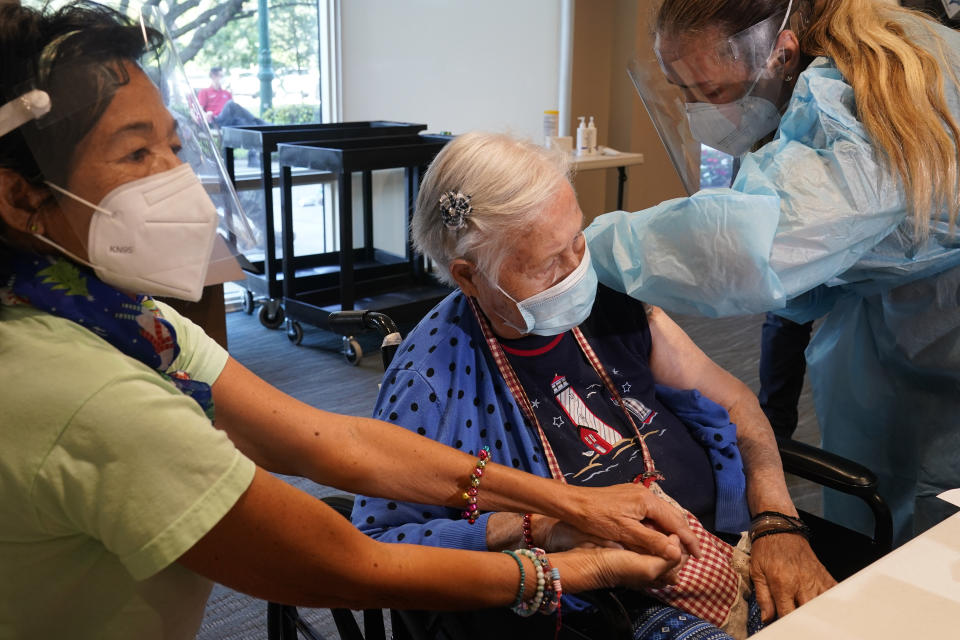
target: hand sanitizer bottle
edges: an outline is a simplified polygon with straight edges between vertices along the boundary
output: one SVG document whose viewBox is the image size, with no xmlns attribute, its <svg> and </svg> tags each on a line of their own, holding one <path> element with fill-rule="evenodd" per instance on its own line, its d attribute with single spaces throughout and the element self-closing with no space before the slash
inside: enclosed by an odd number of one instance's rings
<svg viewBox="0 0 960 640">
<path fill-rule="evenodd" d="M 590 116 L 588 124 L 586 128 L 586 136 L 587 155 L 595 155 L 597 152 L 597 130 L 594 123 L 594 117 Z"/>
<path fill-rule="evenodd" d="M 587 155 L 589 152 L 587 144 L 587 129 L 585 124 L 586 116 L 579 116 L 579 125 L 576 132 L 576 151 L 577 155 Z"/>
</svg>

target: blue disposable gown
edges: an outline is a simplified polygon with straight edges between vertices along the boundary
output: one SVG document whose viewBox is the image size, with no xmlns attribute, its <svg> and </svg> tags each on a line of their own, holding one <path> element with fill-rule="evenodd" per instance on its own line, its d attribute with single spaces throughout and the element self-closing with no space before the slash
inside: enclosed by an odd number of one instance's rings
<svg viewBox="0 0 960 640">
<path fill-rule="evenodd" d="M 894 511 L 895 537 L 900 542 L 941 519 L 953 510 L 934 496 L 943 490 L 960 486 L 960 240 L 950 231 L 946 211 L 931 222 L 929 241 L 916 243 L 901 183 L 880 160 L 856 114 L 853 90 L 830 60 L 818 57 L 800 76 L 774 141 L 747 155 L 731 189 L 707 189 L 636 213 L 615 212 L 599 216 L 585 231 L 600 282 L 670 311 L 719 316 L 772 311 L 801 322 L 829 313 L 807 350 L 808 368 L 825 448 L 865 464 L 879 475 L 881 490 Z M 928 50 L 937 51 L 934 34 L 942 40 L 949 65 L 956 71 L 960 52 L 960 33 L 927 22 L 909 21 L 909 33 Z M 832 493 L 825 498 L 826 516 L 869 532 L 873 521 L 863 504 Z M 946 90 L 952 116 L 960 123 L 960 102 L 956 87 L 948 76 Z"/>
</svg>

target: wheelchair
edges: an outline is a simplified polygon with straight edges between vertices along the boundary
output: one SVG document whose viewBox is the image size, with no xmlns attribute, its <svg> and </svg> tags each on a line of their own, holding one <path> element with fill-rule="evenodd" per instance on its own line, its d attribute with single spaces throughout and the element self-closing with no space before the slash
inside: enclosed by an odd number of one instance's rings
<svg viewBox="0 0 960 640">
<path fill-rule="evenodd" d="M 889 508 L 878 492 L 876 476 L 867 468 L 853 461 L 801 442 L 778 438 L 778 446 L 785 472 L 858 498 L 865 502 L 874 516 L 874 532 L 870 537 L 801 510 L 799 515 L 811 529 L 811 547 L 834 578 L 841 581 L 892 550 L 892 517 Z M 457 619 L 457 612 L 400 611 L 389 610 L 392 634 L 395 640 L 471 639 L 470 630 L 476 626 Z M 385 370 L 391 361 L 400 341 L 397 327 L 388 316 L 376 312 L 359 310 L 335 312 L 330 318 L 331 329 L 347 336 L 363 330 L 378 330 L 384 338 L 381 354 Z M 306 622 L 296 607 L 272 602 L 268 604 L 268 640 L 327 640 Z M 386 640 L 386 627 L 382 610 L 363 610 L 363 630 L 350 609 L 331 609 L 340 640 Z M 613 618 L 625 619 L 625 612 L 616 597 L 601 597 L 590 603 Z M 326 503 L 349 520 L 353 506 L 353 497 L 345 495 L 323 498 Z M 614 637 L 631 638 L 632 630 L 625 624 Z M 574 631 L 569 638 L 590 637 Z"/>
</svg>

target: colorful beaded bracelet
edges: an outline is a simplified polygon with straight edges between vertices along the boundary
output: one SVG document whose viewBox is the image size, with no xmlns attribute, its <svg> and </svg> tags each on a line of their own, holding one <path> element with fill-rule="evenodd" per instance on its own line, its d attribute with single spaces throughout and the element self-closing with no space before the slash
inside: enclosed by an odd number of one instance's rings
<svg viewBox="0 0 960 640">
<path fill-rule="evenodd" d="M 540 614 L 549 615 L 560 608 L 560 599 L 563 595 L 563 590 L 560 585 L 560 570 L 552 566 L 546 552 L 542 549 L 534 547 L 533 551 L 537 558 L 543 568 L 543 574 L 546 581 L 546 587 L 543 600 L 540 604 Z"/>
<path fill-rule="evenodd" d="M 511 610 L 522 617 L 528 617 L 538 611 L 546 616 L 557 612 L 557 635 L 561 627 L 561 600 L 563 594 L 559 570 L 552 566 L 546 553 L 543 549 L 535 547 L 531 549 L 504 550 L 502 552 L 514 558 L 520 569 L 520 583 L 517 595 Z M 527 557 L 532 561 L 536 572 L 536 587 L 533 595 L 527 600 L 523 600 L 523 593 L 525 589 L 525 573 L 522 562 L 521 557 Z"/>
<path fill-rule="evenodd" d="M 469 485 L 466 490 L 462 495 L 467 504 L 465 509 L 462 513 L 463 518 L 468 520 L 470 524 L 475 523 L 478 515 L 477 498 L 479 490 L 479 486 L 483 473 L 485 467 L 490 457 L 490 448 L 486 446 L 478 452 L 478 460 L 472 473 L 469 479 Z"/>
<path fill-rule="evenodd" d="M 556 623 L 554 640 L 558 640 L 562 626 L 562 599 L 563 593 L 560 578 L 560 573 L 558 568 L 552 567 L 549 573 L 551 584 L 553 588 L 553 595 L 550 604 L 544 613 L 548 615 L 554 612 L 556 613 Z"/>
<path fill-rule="evenodd" d="M 532 526 L 531 522 L 532 514 L 528 513 L 524 513 L 522 516 L 522 533 L 523 541 L 527 548 L 534 548 L 534 542 L 532 532 Z"/>
<path fill-rule="evenodd" d="M 556 623 L 554 640 L 558 640 L 562 626 L 562 615 L 561 606 L 563 594 L 559 569 L 552 566 L 545 551 L 539 548 L 532 549 L 543 567 L 546 583 L 545 594 L 540 606 L 540 613 L 547 615 L 556 614 Z"/>
<path fill-rule="evenodd" d="M 529 617 L 539 610 L 543 601 L 546 587 L 546 582 L 543 567 L 534 551 L 529 549 L 517 549 L 514 553 L 528 558 L 533 562 L 536 573 L 536 586 L 534 594 L 530 599 L 522 602 L 518 605 L 511 607 L 513 611 L 522 617 Z"/>
</svg>

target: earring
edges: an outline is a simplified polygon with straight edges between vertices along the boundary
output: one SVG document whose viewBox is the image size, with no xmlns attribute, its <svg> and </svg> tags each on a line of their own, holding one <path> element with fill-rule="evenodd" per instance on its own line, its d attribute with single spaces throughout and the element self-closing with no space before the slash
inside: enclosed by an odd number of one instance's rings
<svg viewBox="0 0 960 640">
<path fill-rule="evenodd" d="M 794 78 L 795 77 L 791 74 L 787 74 L 784 79 L 786 83 L 787 82 L 792 82 Z"/>
<path fill-rule="evenodd" d="M 27 226 L 29 233 L 39 233 L 41 229 L 40 226 L 36 220 L 40 212 L 33 212 L 28 219 Z"/>
</svg>

